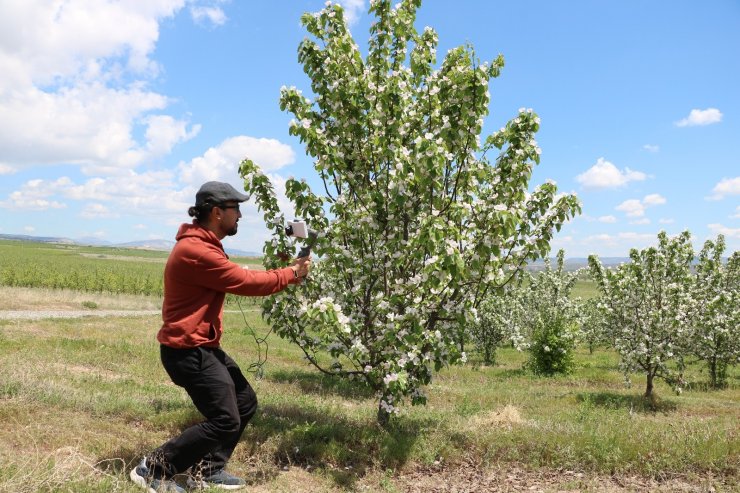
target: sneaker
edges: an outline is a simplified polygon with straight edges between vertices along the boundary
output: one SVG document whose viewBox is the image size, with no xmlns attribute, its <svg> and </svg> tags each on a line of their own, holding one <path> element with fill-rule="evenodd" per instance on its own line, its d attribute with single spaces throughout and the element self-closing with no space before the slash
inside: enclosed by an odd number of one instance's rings
<svg viewBox="0 0 740 493">
<path fill-rule="evenodd" d="M 242 479 L 232 475 L 222 469 L 208 476 L 198 476 L 194 478 L 190 477 L 187 480 L 187 488 L 196 490 L 201 489 L 216 488 L 226 490 L 238 490 L 246 487 L 246 482 Z"/>
<path fill-rule="evenodd" d="M 134 483 L 142 488 L 147 490 L 147 493 L 159 493 L 163 492 L 170 493 L 185 493 L 185 490 L 175 483 L 174 481 L 161 478 L 155 478 L 152 473 L 146 465 L 146 458 L 144 458 L 139 465 L 130 472 L 130 478 Z"/>
</svg>

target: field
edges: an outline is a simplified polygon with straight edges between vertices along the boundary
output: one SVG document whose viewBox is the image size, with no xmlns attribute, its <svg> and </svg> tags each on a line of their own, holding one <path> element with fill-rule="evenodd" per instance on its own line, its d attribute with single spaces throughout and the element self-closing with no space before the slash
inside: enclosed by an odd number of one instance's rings
<svg viewBox="0 0 740 493">
<path fill-rule="evenodd" d="M 93 293 L 143 295 L 161 298 L 163 289 L 162 274 L 168 253 L 162 251 L 69 245 L 62 245 L 6 240 L 0 240 L 0 286 L 60 289 Z M 240 257 L 232 260 L 250 268 L 262 268 L 260 259 Z M 228 296 L 227 303 L 231 304 L 235 300 Z"/>
<path fill-rule="evenodd" d="M 498 366 L 485 367 L 473 357 L 469 365 L 443 370 L 427 390 L 430 397 L 427 407 L 406 407 L 386 430 L 375 424 L 376 399 L 362 386 L 320 375 L 305 364 L 297 348 L 272 335 L 262 378 L 248 374 L 260 400 L 260 409 L 243 436 L 229 469 L 248 478 L 252 491 L 317 492 L 374 491 L 738 491 L 740 460 L 740 370 L 732 368 L 727 390 L 706 391 L 706 375 L 698 365 L 691 368 L 691 386 L 679 397 L 666 386 L 658 386 L 659 402 L 652 408 L 640 398 L 644 380 L 636 375 L 633 389 L 626 388 L 617 369 L 618 355 L 606 350 L 578 350 L 576 372 L 568 377 L 537 378 L 521 369 L 526 356 L 511 349 L 500 350 Z M 0 492 L 138 492 L 127 480 L 128 469 L 145 453 L 199 418 L 182 389 L 171 384 L 160 364 L 155 337 L 160 321 L 158 316 L 136 316 L 134 310 L 160 306 L 160 295 L 46 287 L 0 286 L 0 310 L 75 310 L 130 309 L 131 317 L 54 318 L 38 320 L 0 319 Z M 88 269 L 92 264 L 102 269 L 161 273 L 165 254 L 149 252 L 45 246 L 31 248 L 5 244 L 1 270 L 28 254 L 43 268 Z M 235 305 L 226 311 L 224 347 L 245 370 L 259 358 L 253 334 L 264 335 L 268 330 L 253 304 L 242 304 L 248 325 Z M 586 297 L 593 290 L 585 283 L 580 295 Z"/>
</svg>

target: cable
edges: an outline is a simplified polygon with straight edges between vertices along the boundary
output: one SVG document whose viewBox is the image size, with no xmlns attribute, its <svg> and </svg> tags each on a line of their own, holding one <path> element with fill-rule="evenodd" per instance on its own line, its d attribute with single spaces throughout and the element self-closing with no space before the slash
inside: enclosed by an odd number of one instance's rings
<svg viewBox="0 0 740 493">
<path fill-rule="evenodd" d="M 245 326 L 244 331 L 249 331 L 254 339 L 257 347 L 257 361 L 249 365 L 246 370 L 247 372 L 252 373 L 259 379 L 263 378 L 264 374 L 264 366 L 266 362 L 269 349 L 269 344 L 267 343 L 267 339 L 273 330 L 272 325 L 264 337 L 258 337 L 255 331 L 248 322 L 245 314 L 238 297 L 236 297 L 236 301 L 243 318 Z M 263 345 L 264 347 L 264 357 L 263 354 Z"/>
</svg>

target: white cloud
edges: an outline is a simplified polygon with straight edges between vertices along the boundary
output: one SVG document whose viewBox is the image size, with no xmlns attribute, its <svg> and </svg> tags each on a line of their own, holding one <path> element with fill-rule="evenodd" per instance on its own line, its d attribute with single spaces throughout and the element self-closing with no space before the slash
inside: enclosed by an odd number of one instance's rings
<svg viewBox="0 0 740 493">
<path fill-rule="evenodd" d="M 722 234 L 726 237 L 731 238 L 740 238 L 740 228 L 733 228 L 727 227 L 721 224 L 715 223 L 711 224 L 706 225 L 714 235 Z"/>
<path fill-rule="evenodd" d="M 644 215 L 645 211 L 645 206 L 640 200 L 636 199 L 629 199 L 618 205 L 615 209 L 619 211 L 623 212 L 629 217 L 640 217 Z"/>
<path fill-rule="evenodd" d="M 17 190 L 11 193 L 6 201 L 0 202 L 0 208 L 12 210 L 45 210 L 65 207 L 68 201 L 80 202 L 82 206 L 80 217 L 87 219 L 95 219 L 125 215 L 144 216 L 158 215 L 165 224 L 174 226 L 189 220 L 185 211 L 193 204 L 196 191 L 203 182 L 210 180 L 227 181 L 240 190 L 244 188 L 238 173 L 238 165 L 247 154 L 259 162 L 265 170 L 274 170 L 293 162 L 294 154 L 290 147 L 275 140 L 240 136 L 225 141 L 188 163 L 180 163 L 178 171 L 149 171 L 141 173 L 131 170 L 108 177 L 93 177 L 76 183 L 67 176 L 52 180 L 35 179 L 27 181 Z M 268 172 L 267 176 L 273 181 L 279 205 L 287 215 L 292 214 L 292 206 L 285 197 L 285 178 Z M 254 204 L 246 204 L 243 208 L 243 222 L 252 225 L 255 232 L 265 235 L 266 231 Z"/>
<path fill-rule="evenodd" d="M 661 218 L 659 221 L 660 224 L 671 224 L 675 223 L 675 220 L 671 218 Z"/>
<path fill-rule="evenodd" d="M 643 198 L 643 204 L 647 206 L 661 205 L 666 203 L 666 199 L 659 194 L 649 194 Z"/>
<path fill-rule="evenodd" d="M 145 224 L 137 224 L 132 227 L 135 229 L 140 230 L 144 230 L 148 228 Z"/>
<path fill-rule="evenodd" d="M 88 203 L 81 212 L 80 216 L 85 219 L 110 218 L 115 218 L 120 216 L 120 214 L 112 212 L 108 207 L 102 204 L 98 203 Z"/>
<path fill-rule="evenodd" d="M 159 67 L 151 56 L 158 42 L 160 21 L 173 16 L 186 5 L 198 4 L 201 0 L 157 0 L 145 2 L 114 2 L 91 0 L 69 2 L 8 0 L 0 3 L 0 104 L 0 162 L 15 169 L 41 164 L 77 164 L 87 167 L 88 173 L 104 166 L 110 169 L 135 167 L 148 158 L 168 153 L 173 146 L 197 134 L 199 127 L 177 118 L 160 114 L 171 102 L 169 98 L 148 88 L 148 82 L 159 73 Z M 135 135 L 146 134 L 146 142 L 140 142 Z M 139 125 L 147 131 L 140 133 Z"/>
<path fill-rule="evenodd" d="M 197 134 L 198 125 L 187 131 L 187 122 L 164 115 L 143 116 L 148 112 L 164 109 L 168 100 L 163 96 L 134 87 L 122 90 L 109 88 L 99 83 L 79 85 L 48 94 L 36 88 L 28 88 L 11 100 L 0 97 L 0 158 L 17 166 L 26 166 L 40 164 L 73 163 L 87 166 L 106 165 L 113 167 L 133 168 L 147 158 L 168 153 L 174 145 Z M 143 146 L 134 139 L 135 122 L 140 119 L 147 124 L 146 135 L 148 142 Z"/>
<path fill-rule="evenodd" d="M 274 139 L 258 138 L 246 136 L 237 136 L 225 140 L 217 146 L 208 149 L 203 155 L 196 158 L 187 163 L 180 163 L 180 180 L 196 188 L 206 181 L 216 180 L 229 182 L 239 190 L 244 189 L 238 174 L 238 167 L 241 161 L 249 157 L 266 172 L 274 171 L 294 162 L 295 154 L 291 147 Z"/>
<path fill-rule="evenodd" d="M 688 117 L 676 122 L 675 125 L 679 127 L 696 126 L 701 126 L 708 125 L 720 122 L 723 115 L 717 108 L 709 108 L 704 110 L 692 109 Z"/>
<path fill-rule="evenodd" d="M 117 71 L 123 70 L 141 74 L 156 70 L 156 64 L 149 58 L 159 37 L 159 20 L 173 16 L 184 4 L 186 0 L 159 0 L 147 2 L 104 2 L 87 0 L 67 2 L 10 0 L 0 3 L 0 30 L 3 34 L 3 41 L 0 45 L 0 63 L 10 77 L 1 82 L 15 88 L 31 83 L 46 85 L 80 77 L 112 76 Z"/>
<path fill-rule="evenodd" d="M 11 193 L 8 200 L 0 203 L 0 207 L 12 210 L 17 210 L 31 207 L 35 210 L 66 207 L 66 204 L 57 200 L 62 199 L 102 204 L 112 214 L 117 214 L 121 211 L 135 215 L 163 215 L 185 211 L 192 200 L 189 196 L 185 201 L 184 192 L 176 189 L 172 183 L 174 175 L 170 172 L 154 172 L 138 173 L 131 171 L 125 175 L 106 178 L 92 178 L 78 184 L 66 177 L 53 180 L 34 179 L 27 182 L 18 190 Z M 87 209 L 83 209 L 89 219 L 95 212 L 96 207 L 86 204 Z"/>
<path fill-rule="evenodd" d="M 359 19 L 360 16 L 366 9 L 364 0 L 338 0 L 337 2 L 343 7 L 344 11 L 344 15 L 345 19 L 349 25 L 355 24 Z"/>
<path fill-rule="evenodd" d="M 591 235 L 584 238 L 581 242 L 583 246 L 590 246 L 594 251 L 603 252 L 601 255 L 606 256 L 615 256 L 613 255 L 623 256 L 628 254 L 629 250 L 633 248 L 642 249 L 655 243 L 658 234 L 651 233 L 622 232 L 614 235 L 606 234 Z"/>
<path fill-rule="evenodd" d="M 31 226 L 26 226 L 22 229 L 26 232 L 29 233 L 33 233 L 35 231 L 35 227 Z"/>
<path fill-rule="evenodd" d="M 652 206 L 666 204 L 666 199 L 659 194 L 649 194 L 641 200 L 637 199 L 630 199 L 623 202 L 614 209 L 624 212 L 628 216 L 626 217 L 640 218 L 645 215 L 645 209 Z M 638 222 L 632 222 L 632 224 L 647 224 L 644 219 Z"/>
<path fill-rule="evenodd" d="M 13 208 L 28 211 L 42 211 L 50 209 L 62 209 L 68 206 L 64 203 L 37 198 L 38 199 L 31 198 L 13 197 L 12 193 L 10 199 L 13 204 Z M 1 203 L 0 207 L 4 207 Z"/>
<path fill-rule="evenodd" d="M 190 8 L 191 16 L 196 23 L 201 24 L 211 24 L 215 26 L 223 25 L 227 21 L 227 17 L 223 10 L 219 7 L 213 6 L 194 6 Z"/>
<path fill-rule="evenodd" d="M 641 181 L 647 178 L 647 174 L 637 171 L 633 171 L 626 167 L 623 171 L 619 170 L 616 166 L 602 157 L 598 159 L 596 164 L 583 173 L 576 177 L 576 181 L 586 188 L 602 189 L 603 188 L 616 188 L 621 187 L 632 181 Z"/>
<path fill-rule="evenodd" d="M 660 149 L 661 148 L 657 145 L 646 144 L 641 147 L 645 150 L 652 153 L 657 153 Z"/>
<path fill-rule="evenodd" d="M 649 224 L 651 223 L 650 219 L 643 217 L 643 218 L 632 221 L 630 221 L 630 224 L 637 225 L 644 225 Z"/>
<path fill-rule="evenodd" d="M 41 211 L 51 209 L 59 209 L 66 208 L 67 204 L 51 199 L 55 192 L 49 188 L 49 185 L 54 186 L 57 182 L 50 183 L 39 179 L 27 181 L 21 190 L 10 193 L 7 200 L 0 202 L 0 208 L 14 210 Z"/>
<path fill-rule="evenodd" d="M 13 174 L 17 171 L 16 170 L 15 168 L 9 165 L 2 163 L 0 163 L 0 175 L 8 175 Z"/>
<path fill-rule="evenodd" d="M 201 129 L 201 125 L 194 125 L 188 130 L 186 121 L 178 120 L 168 115 L 151 115 L 146 118 L 147 128 L 146 133 L 147 147 L 154 155 L 163 155 L 169 153 L 177 143 L 189 140 L 196 136 Z"/>
<path fill-rule="evenodd" d="M 615 216 L 611 215 L 606 215 L 604 216 L 600 216 L 598 219 L 599 222 L 604 223 L 609 223 L 609 224 L 617 222 L 617 218 Z"/>
<path fill-rule="evenodd" d="M 712 189 L 712 195 L 707 198 L 710 200 L 720 200 L 729 195 L 740 195 L 740 176 L 733 178 L 724 178 Z"/>
</svg>

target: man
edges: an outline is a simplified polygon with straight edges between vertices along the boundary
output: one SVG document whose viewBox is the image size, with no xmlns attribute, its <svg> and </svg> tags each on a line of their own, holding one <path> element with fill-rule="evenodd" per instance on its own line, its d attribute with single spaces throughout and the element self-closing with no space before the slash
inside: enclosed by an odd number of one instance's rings
<svg viewBox="0 0 740 493">
<path fill-rule="evenodd" d="M 270 295 L 298 283 L 307 276 L 311 265 L 310 257 L 299 258 L 289 267 L 267 271 L 247 270 L 229 260 L 223 249 L 221 239 L 236 234 L 241 213 L 238 205 L 248 198 L 225 182 L 206 182 L 197 193 L 195 206 L 187 211 L 194 219 L 192 224 L 182 224 L 176 236 L 177 242 L 168 259 L 164 273 L 163 324 L 157 337 L 161 345 L 161 360 L 172 381 L 186 390 L 196 407 L 206 417 L 205 421 L 188 428 L 146 457 L 129 473 L 132 481 L 151 492 L 161 491 L 184 492 L 172 479 L 175 474 L 182 473 L 191 468 L 188 486 L 193 488 L 214 486 L 231 490 L 245 487 L 245 481 L 228 473 L 224 469 L 245 427 L 256 411 L 257 403 L 256 395 L 237 365 L 221 348 L 223 306 L 226 293 L 248 296 Z"/>
</svg>

